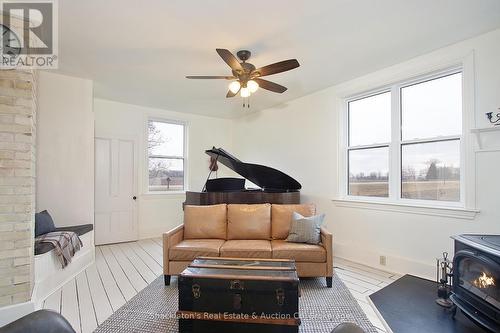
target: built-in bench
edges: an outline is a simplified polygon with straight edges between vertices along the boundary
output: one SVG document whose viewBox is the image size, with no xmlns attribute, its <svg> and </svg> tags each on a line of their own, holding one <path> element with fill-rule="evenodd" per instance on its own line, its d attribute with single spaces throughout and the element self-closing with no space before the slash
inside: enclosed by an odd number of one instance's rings
<svg viewBox="0 0 500 333">
<path fill-rule="evenodd" d="M 86 224 L 82 225 L 79 225 L 63 227 L 56 228 L 55 232 L 56 231 L 65 231 L 74 232 L 80 237 L 87 233 L 92 231 L 93 229 L 93 225 L 91 224 Z M 38 255 L 46 253 L 54 249 L 54 245 L 50 243 L 35 243 L 35 245 L 34 249 L 35 255 Z"/>
<path fill-rule="evenodd" d="M 49 243 L 41 243 L 35 244 L 35 256 L 34 260 L 35 270 L 35 284 L 33 292 L 33 299 L 37 301 L 35 307 L 40 308 L 43 300 L 94 262 L 95 256 L 93 224 L 85 224 L 83 225 L 68 226 L 56 228 L 56 231 L 71 231 L 77 233 L 83 244 L 80 250 L 76 252 L 71 262 L 64 268 L 61 267 L 61 263 L 54 250 L 54 246 Z"/>
</svg>

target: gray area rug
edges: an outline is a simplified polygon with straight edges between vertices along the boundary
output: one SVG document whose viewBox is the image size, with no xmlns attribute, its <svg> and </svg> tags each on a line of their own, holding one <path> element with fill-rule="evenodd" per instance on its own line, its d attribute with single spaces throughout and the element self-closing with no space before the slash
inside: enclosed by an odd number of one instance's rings
<svg viewBox="0 0 500 333">
<path fill-rule="evenodd" d="M 341 322 L 352 322 L 358 324 L 368 333 L 378 333 L 341 280 L 337 276 L 333 276 L 333 288 L 326 288 L 324 278 L 301 279 L 300 286 L 302 294 L 299 301 L 299 312 L 301 320 L 300 333 L 329 333 Z M 171 286 L 165 287 L 162 275 L 154 281 L 118 310 L 97 328 L 96 333 L 125 332 L 178 332 L 178 324 L 174 314 L 178 308 L 177 279 L 173 278 Z"/>
</svg>

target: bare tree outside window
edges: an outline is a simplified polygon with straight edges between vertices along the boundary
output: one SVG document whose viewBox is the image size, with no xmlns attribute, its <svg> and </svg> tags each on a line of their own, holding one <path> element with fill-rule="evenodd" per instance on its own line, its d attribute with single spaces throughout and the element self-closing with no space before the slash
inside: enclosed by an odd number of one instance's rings
<svg viewBox="0 0 500 333">
<path fill-rule="evenodd" d="M 428 143 L 407 145 L 403 146 L 402 153 L 402 197 L 408 199 L 451 201 L 460 201 L 460 140 L 452 140 Z M 413 170 L 412 174 L 407 172 L 407 170 Z"/>
<path fill-rule="evenodd" d="M 161 131 L 157 128 L 156 123 L 152 121 L 148 121 L 148 153 L 151 153 L 151 150 L 156 147 L 166 142 L 167 139 L 163 136 Z"/>
</svg>

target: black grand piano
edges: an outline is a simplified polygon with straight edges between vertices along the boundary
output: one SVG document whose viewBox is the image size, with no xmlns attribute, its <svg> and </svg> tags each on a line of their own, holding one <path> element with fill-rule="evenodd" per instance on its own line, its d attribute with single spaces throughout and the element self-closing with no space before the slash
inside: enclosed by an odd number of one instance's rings
<svg viewBox="0 0 500 333">
<path fill-rule="evenodd" d="M 191 205 L 210 205 L 224 203 L 241 203 L 248 204 L 263 203 L 286 204 L 296 204 L 300 203 L 300 194 L 301 184 L 291 177 L 281 171 L 262 165 L 247 163 L 241 161 L 223 149 L 214 147 L 204 152 L 211 157 L 211 170 L 202 192 L 186 192 L 186 200 L 184 204 Z M 212 165 L 216 166 L 218 162 L 239 174 L 245 178 L 220 178 L 210 179 L 211 174 L 214 169 Z M 259 187 L 258 189 L 245 189 L 245 183 L 246 179 Z"/>
</svg>

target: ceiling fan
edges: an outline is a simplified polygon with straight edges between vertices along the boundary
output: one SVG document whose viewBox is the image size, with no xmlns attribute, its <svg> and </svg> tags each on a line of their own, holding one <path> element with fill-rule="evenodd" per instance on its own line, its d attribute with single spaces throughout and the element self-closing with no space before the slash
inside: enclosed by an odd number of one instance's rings
<svg viewBox="0 0 500 333">
<path fill-rule="evenodd" d="M 256 91 L 259 87 L 277 93 L 284 93 L 288 88 L 278 84 L 261 78 L 262 77 L 287 71 L 301 66 L 296 59 L 285 60 L 262 67 L 256 68 L 253 64 L 246 62 L 251 57 L 251 52 L 247 50 L 241 50 L 236 53 L 241 62 L 227 49 L 215 49 L 220 57 L 228 64 L 232 71 L 232 75 L 228 76 L 185 76 L 189 79 L 217 79 L 234 80 L 229 85 L 229 89 L 226 95 L 227 98 L 233 97 L 240 93 L 241 97 L 246 98 Z"/>
</svg>

